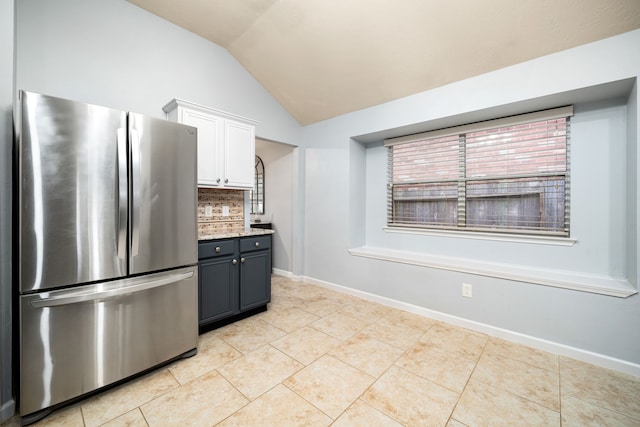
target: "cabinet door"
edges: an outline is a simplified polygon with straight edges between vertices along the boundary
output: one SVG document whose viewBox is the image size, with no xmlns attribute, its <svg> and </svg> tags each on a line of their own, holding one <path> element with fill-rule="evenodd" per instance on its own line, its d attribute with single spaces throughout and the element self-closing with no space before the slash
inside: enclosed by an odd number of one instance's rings
<svg viewBox="0 0 640 427">
<path fill-rule="evenodd" d="M 240 272 L 240 310 L 243 311 L 266 304 L 270 302 L 271 288 L 271 259 L 269 250 L 263 250 L 241 254 Z"/>
<path fill-rule="evenodd" d="M 238 313 L 238 302 L 237 298 L 238 292 L 237 259 L 233 256 L 222 257 L 203 260 L 199 261 L 199 321 L 201 325 L 233 315 Z"/>
<path fill-rule="evenodd" d="M 224 185 L 228 187 L 253 189 L 255 153 L 255 126 L 229 120 L 225 120 L 225 142 L 224 147 L 225 155 L 224 159 L 225 181 Z"/>
<path fill-rule="evenodd" d="M 224 131 L 223 119 L 213 116 L 186 109 L 183 110 L 181 123 L 193 126 L 197 128 L 197 136 L 198 146 L 197 151 L 198 185 L 203 186 L 222 186 L 222 169 L 222 135 Z"/>
</svg>

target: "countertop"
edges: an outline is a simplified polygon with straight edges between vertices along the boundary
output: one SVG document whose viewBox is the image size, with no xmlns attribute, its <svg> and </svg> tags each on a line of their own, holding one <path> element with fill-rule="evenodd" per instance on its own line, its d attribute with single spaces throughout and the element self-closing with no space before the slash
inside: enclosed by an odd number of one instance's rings
<svg viewBox="0 0 640 427">
<path fill-rule="evenodd" d="M 256 236 L 274 234 L 275 231 L 270 229 L 263 229 L 252 228 L 238 232 L 227 232 L 211 234 L 204 235 L 200 235 L 198 239 L 200 241 L 204 241 L 222 239 L 240 237 Z"/>
</svg>

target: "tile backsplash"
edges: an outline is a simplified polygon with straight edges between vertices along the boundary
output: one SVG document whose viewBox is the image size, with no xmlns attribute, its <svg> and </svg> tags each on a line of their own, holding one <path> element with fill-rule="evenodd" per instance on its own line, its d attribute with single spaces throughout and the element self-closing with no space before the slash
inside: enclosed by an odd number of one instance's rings
<svg viewBox="0 0 640 427">
<path fill-rule="evenodd" d="M 199 237 L 215 234 L 234 232 L 240 232 L 244 230 L 244 190 L 229 190 L 202 188 L 198 188 L 198 233 Z M 229 216 L 223 216 L 223 206 L 228 206 L 229 212 Z M 211 212 L 211 216 L 207 216 L 207 207 L 210 207 Z"/>
</svg>

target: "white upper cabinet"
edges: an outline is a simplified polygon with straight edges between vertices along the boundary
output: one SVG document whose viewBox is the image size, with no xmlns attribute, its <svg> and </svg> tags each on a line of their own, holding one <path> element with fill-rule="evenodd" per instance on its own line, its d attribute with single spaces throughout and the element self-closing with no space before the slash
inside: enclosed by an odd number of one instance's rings
<svg viewBox="0 0 640 427">
<path fill-rule="evenodd" d="M 198 158 L 197 162 L 198 172 L 198 186 L 214 188 L 245 189 L 253 189 L 255 149 L 255 129 L 256 121 L 179 99 L 174 99 L 163 107 L 169 120 L 193 126 L 198 129 Z"/>
</svg>

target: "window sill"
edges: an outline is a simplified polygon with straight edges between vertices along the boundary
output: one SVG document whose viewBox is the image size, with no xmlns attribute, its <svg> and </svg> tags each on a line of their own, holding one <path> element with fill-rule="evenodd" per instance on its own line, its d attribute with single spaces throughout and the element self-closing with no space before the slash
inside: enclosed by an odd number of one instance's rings
<svg viewBox="0 0 640 427">
<path fill-rule="evenodd" d="M 389 233 L 414 234 L 442 237 L 450 237 L 468 239 L 485 240 L 511 242 L 521 243 L 550 245 L 561 246 L 573 246 L 578 240 L 566 237 L 521 235 L 515 234 L 460 231 L 454 230 L 421 229 L 409 227 L 385 227 L 384 231 Z"/>
<path fill-rule="evenodd" d="M 625 278 L 560 270 L 552 270 L 520 265 L 512 265 L 479 261 L 473 259 L 448 257 L 429 254 L 394 250 L 367 246 L 350 249 L 350 255 L 374 259 L 440 269 L 541 285 L 624 298 L 636 294 L 638 290 L 630 283 Z"/>
</svg>

